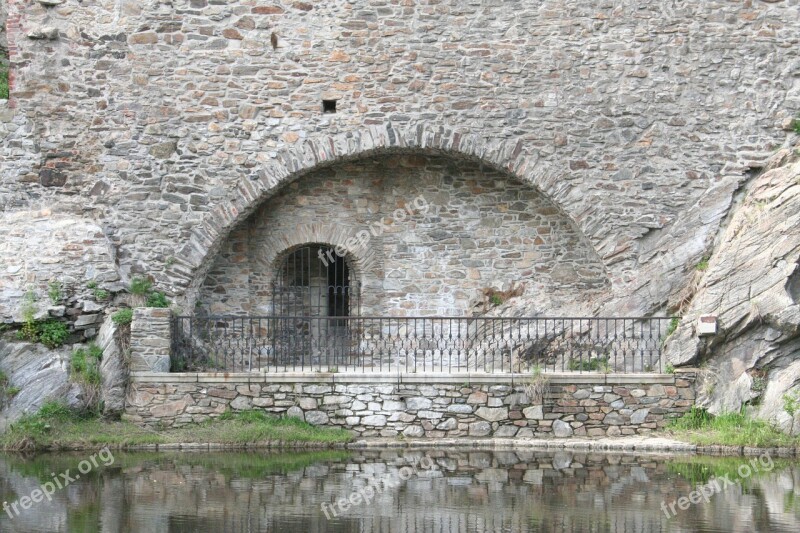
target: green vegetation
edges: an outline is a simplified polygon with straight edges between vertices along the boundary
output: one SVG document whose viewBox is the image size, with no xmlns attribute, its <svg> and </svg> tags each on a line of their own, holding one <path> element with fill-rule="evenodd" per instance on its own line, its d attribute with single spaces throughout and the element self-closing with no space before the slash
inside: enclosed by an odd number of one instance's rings
<svg viewBox="0 0 800 533">
<path fill-rule="evenodd" d="M 800 392 L 796 392 L 792 393 L 787 393 L 782 396 L 783 406 L 784 410 L 790 415 L 792 421 L 791 423 L 790 432 L 793 433 L 794 429 L 795 416 L 800 408 Z"/>
<path fill-rule="evenodd" d="M 169 307 L 170 303 L 169 301 L 163 293 L 156 291 L 149 293 L 147 300 L 147 306 L 150 307 L 165 308 Z"/>
<path fill-rule="evenodd" d="M 156 431 L 129 423 L 101 420 L 95 413 L 70 409 L 63 404 L 49 402 L 44 404 L 38 413 L 24 417 L 10 427 L 0 439 L 3 449 L 30 451 L 44 449 L 58 449 L 65 446 L 77 446 L 96 447 L 100 445 L 120 447 L 155 444 L 199 442 L 238 445 L 275 441 L 280 441 L 285 444 L 304 443 L 334 444 L 348 442 L 353 436 L 345 430 L 315 427 L 299 419 L 271 417 L 261 411 L 244 411 L 236 413 L 225 413 L 215 420 L 174 429 L 170 428 Z"/>
<path fill-rule="evenodd" d="M 539 405 L 543 404 L 544 398 L 549 390 L 549 377 L 545 374 L 543 370 L 538 364 L 531 368 L 531 373 L 524 386 L 525 392 L 528 397 L 528 401 L 534 405 Z"/>
<path fill-rule="evenodd" d="M 695 267 L 697 271 L 706 271 L 709 265 L 709 261 L 710 257 L 706 255 L 701 259 L 699 263 Z"/>
<path fill-rule="evenodd" d="M 101 380 L 100 370 L 99 368 L 103 353 L 102 349 L 95 344 L 90 344 L 87 349 L 81 348 L 74 351 L 72 355 L 70 369 L 75 380 L 90 385 L 99 385 Z"/>
<path fill-rule="evenodd" d="M 670 363 L 668 363 L 665 368 L 665 373 L 669 374 L 673 374 L 675 373 L 675 369 L 673 365 Z"/>
<path fill-rule="evenodd" d="M 63 293 L 62 291 L 63 287 L 61 282 L 57 280 L 51 280 L 48 285 L 48 295 L 52 304 L 57 305 L 61 301 L 63 297 Z"/>
<path fill-rule="evenodd" d="M 798 118 L 794 120 L 792 124 L 792 127 L 795 133 L 800 134 L 800 118 Z"/>
<path fill-rule="evenodd" d="M 151 292 L 152 286 L 152 282 L 145 278 L 141 277 L 135 277 L 131 279 L 130 287 L 129 289 L 130 293 L 139 296 L 147 296 Z"/>
<path fill-rule="evenodd" d="M 8 100 L 9 96 L 9 87 L 8 68 L 5 66 L 0 66 L 0 99 Z"/>
<path fill-rule="evenodd" d="M 702 409 L 694 407 L 681 418 L 676 420 L 668 427 L 668 431 L 673 437 L 699 445 L 747 446 L 754 447 L 772 447 L 795 446 L 800 445 L 800 438 L 789 436 L 764 421 L 751 419 L 741 413 L 727 413 L 715 416 Z"/>
<path fill-rule="evenodd" d="M 35 303 L 37 300 L 35 291 L 29 290 L 23 298 L 22 313 L 23 321 L 23 325 L 21 329 L 17 331 L 17 338 L 21 340 L 25 340 L 29 342 L 39 342 L 51 349 L 57 348 L 64 344 L 69 335 L 68 328 L 66 324 L 55 319 L 49 319 L 38 321 L 35 318 L 36 308 Z"/>
<path fill-rule="evenodd" d="M 670 335 L 676 331 L 678 327 L 680 322 L 680 318 L 678 317 L 672 317 L 669 323 L 666 333 L 665 338 L 669 337 Z"/>
<path fill-rule="evenodd" d="M 38 340 L 47 347 L 53 349 L 59 347 L 64 344 L 69 335 L 68 327 L 65 323 L 52 319 L 36 323 L 37 325 Z"/>
<path fill-rule="evenodd" d="M 501 295 L 497 293 L 493 293 L 490 297 L 490 303 L 495 306 L 499 306 L 503 304 L 503 299 Z"/>
<path fill-rule="evenodd" d="M 118 325 L 127 325 L 132 322 L 133 314 L 133 310 L 129 308 L 125 308 L 119 310 L 112 314 L 111 318 L 114 323 Z"/>
<path fill-rule="evenodd" d="M 608 374 L 611 370 L 608 356 L 603 357 L 591 358 L 586 360 L 580 359 L 570 359 L 568 363 L 568 369 L 572 371 L 600 371 Z"/>
</svg>

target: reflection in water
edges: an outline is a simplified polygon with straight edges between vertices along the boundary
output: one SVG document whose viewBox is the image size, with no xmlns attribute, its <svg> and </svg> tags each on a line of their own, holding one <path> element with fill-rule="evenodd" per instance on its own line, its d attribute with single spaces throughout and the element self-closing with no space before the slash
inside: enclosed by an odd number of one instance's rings
<svg viewBox="0 0 800 533">
<path fill-rule="evenodd" d="M 114 465 L 91 472 L 14 519 L 0 515 L 0 530 L 18 532 L 195 532 L 409 532 L 642 531 L 800 531 L 800 494 L 794 492 L 800 481 L 800 466 L 776 461 L 773 469 L 736 483 L 712 497 L 710 503 L 694 505 L 667 520 L 660 504 L 688 495 L 699 484 L 725 474 L 736 480 L 737 466 L 748 460 L 559 452 L 402 450 L 380 451 L 292 453 L 279 455 L 263 453 L 116 453 Z M 27 495 L 58 472 L 75 471 L 83 455 L 58 454 L 26 459 L 8 456 L 0 458 L 0 497 L 9 503 Z M 369 485 L 385 487 L 370 500 L 343 511 L 337 502 L 354 494 L 370 494 Z M 435 466 L 427 470 L 425 461 L 427 456 Z M 320 505 L 326 503 L 330 521 Z"/>
</svg>

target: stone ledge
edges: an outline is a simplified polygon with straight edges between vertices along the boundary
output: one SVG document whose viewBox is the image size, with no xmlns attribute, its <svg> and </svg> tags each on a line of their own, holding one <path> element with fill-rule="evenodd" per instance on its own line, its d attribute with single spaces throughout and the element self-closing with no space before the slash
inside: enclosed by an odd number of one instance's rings
<svg viewBox="0 0 800 533">
<path fill-rule="evenodd" d="M 344 372 L 340 373 L 320 372 L 284 372 L 272 374 L 256 372 L 232 373 L 160 373 L 143 371 L 130 373 L 131 382 L 140 383 L 184 383 L 188 382 L 209 383 L 365 383 L 395 383 L 486 384 L 512 384 L 525 383 L 527 374 L 497 373 L 403 373 L 381 372 Z M 676 374 L 599 374 L 577 373 L 546 373 L 550 384 L 592 384 L 605 385 L 628 384 L 675 384 Z"/>
</svg>

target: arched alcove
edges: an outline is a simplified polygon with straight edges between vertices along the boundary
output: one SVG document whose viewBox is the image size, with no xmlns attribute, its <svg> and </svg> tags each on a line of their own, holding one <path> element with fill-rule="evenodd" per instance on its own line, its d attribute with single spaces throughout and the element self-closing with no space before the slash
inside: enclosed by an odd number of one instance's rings
<svg viewBox="0 0 800 533">
<path fill-rule="evenodd" d="M 556 205 L 534 187 L 510 174 L 470 159 L 426 151 L 407 151 L 400 153 L 375 154 L 320 168 L 284 185 L 230 233 L 200 289 L 200 305 L 209 312 L 264 315 L 276 313 L 274 285 L 281 260 L 301 247 L 320 244 L 332 247 L 332 257 L 318 250 L 307 259 L 320 269 L 335 256 L 347 257 L 348 267 L 359 282 L 359 310 L 363 315 L 426 316 L 467 316 L 473 314 L 489 290 L 525 286 L 525 297 L 540 302 L 568 298 L 581 299 L 586 291 L 600 290 L 607 285 L 604 267 L 583 235 Z"/>
</svg>

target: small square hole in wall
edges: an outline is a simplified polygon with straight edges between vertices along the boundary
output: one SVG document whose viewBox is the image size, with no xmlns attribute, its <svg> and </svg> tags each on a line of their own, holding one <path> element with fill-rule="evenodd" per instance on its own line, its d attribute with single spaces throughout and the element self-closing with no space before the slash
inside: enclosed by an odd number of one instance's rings
<svg viewBox="0 0 800 533">
<path fill-rule="evenodd" d="M 324 100 L 322 101 L 323 105 L 323 113 L 336 113 L 336 109 L 337 101 L 335 100 Z"/>
</svg>

